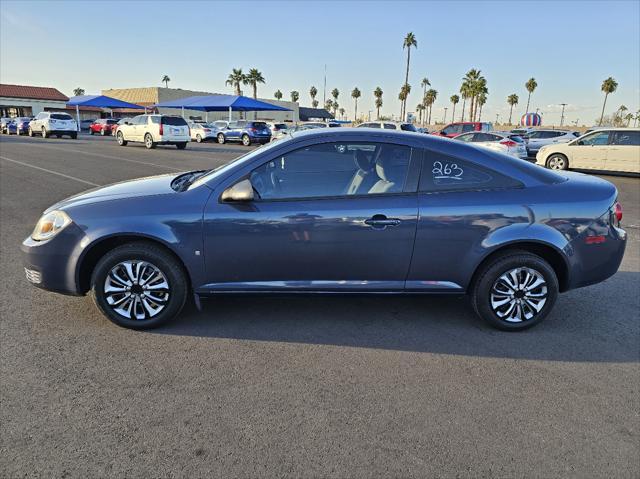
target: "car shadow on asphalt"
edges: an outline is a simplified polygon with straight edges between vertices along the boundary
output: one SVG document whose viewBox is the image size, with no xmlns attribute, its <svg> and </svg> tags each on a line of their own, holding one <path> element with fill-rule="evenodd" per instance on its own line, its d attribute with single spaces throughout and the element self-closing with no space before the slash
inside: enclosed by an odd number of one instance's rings
<svg viewBox="0 0 640 479">
<path fill-rule="evenodd" d="M 624 310 L 638 312 L 637 290 L 640 283 L 640 272 L 621 272 L 605 283 L 561 295 L 553 312 L 543 323 L 525 332 L 509 333 L 493 329 L 476 317 L 466 297 L 443 296 L 219 296 L 204 300 L 202 312 L 191 309 L 173 322 L 151 333 L 257 341 L 314 344 L 486 357 L 579 362 L 639 362 L 640 316 L 622 317 L 616 314 L 616 303 L 622 299 L 611 292 L 622 289 L 631 293 L 623 300 L 631 303 Z"/>
</svg>

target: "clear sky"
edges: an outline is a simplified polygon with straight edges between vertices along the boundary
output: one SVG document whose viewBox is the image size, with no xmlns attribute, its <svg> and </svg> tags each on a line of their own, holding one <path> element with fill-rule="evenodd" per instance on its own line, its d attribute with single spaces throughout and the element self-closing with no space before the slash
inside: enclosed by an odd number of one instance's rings
<svg viewBox="0 0 640 479">
<path fill-rule="evenodd" d="M 609 97 L 607 113 L 624 104 L 634 113 L 640 106 L 640 1 L 439 1 L 364 1 L 286 2 L 128 1 L 80 2 L 0 0 L 0 82 L 55 87 L 71 97 L 74 87 L 83 87 L 88 95 L 104 89 L 160 85 L 163 74 L 171 76 L 170 87 L 217 92 L 233 93 L 224 83 L 232 68 L 259 68 L 267 82 L 259 87 L 259 96 L 272 98 L 278 88 L 288 97 L 291 90 L 300 91 L 300 105 L 310 105 L 309 88 L 315 84 L 322 102 L 324 64 L 327 68 L 327 93 L 336 86 L 340 91 L 339 103 L 353 116 L 353 101 L 349 94 L 356 85 L 362 92 L 358 111 L 374 110 L 372 92 L 378 85 L 384 90 L 383 114 L 399 114 L 398 92 L 404 80 L 406 56 L 401 44 L 406 33 L 413 31 L 419 46 L 411 55 L 409 111 L 413 111 L 421 99 L 419 82 L 425 75 L 439 94 L 433 110 L 436 119 L 441 120 L 450 96 L 459 90 L 462 75 L 471 68 L 479 68 L 488 81 L 489 94 L 482 119 L 508 118 L 507 94 L 516 93 L 521 99 L 513 114 L 521 115 L 526 105 L 525 80 L 534 76 L 539 86 L 532 96 L 530 111 L 540 108 L 547 124 L 559 122 L 559 103 L 567 103 L 566 119 L 590 126 L 599 115 L 603 97 L 599 86 L 610 75 L 620 83 L 617 92 Z"/>
</svg>

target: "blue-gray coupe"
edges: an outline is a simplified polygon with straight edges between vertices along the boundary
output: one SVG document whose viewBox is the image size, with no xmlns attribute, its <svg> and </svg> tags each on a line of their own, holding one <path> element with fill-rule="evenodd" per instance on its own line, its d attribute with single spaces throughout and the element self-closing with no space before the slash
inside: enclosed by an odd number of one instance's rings
<svg viewBox="0 0 640 479">
<path fill-rule="evenodd" d="M 374 129 L 339 128 L 301 131 L 255 150 L 215 170 L 150 177 L 97 188 L 62 201 L 46 210 L 32 233 L 22 244 L 27 280 L 39 287 L 64 294 L 93 296 L 99 309 L 117 325 L 138 329 L 154 327 L 176 317 L 189 299 L 199 306 L 201 297 L 232 293 L 325 293 L 468 294 L 476 314 L 501 330 L 521 330 L 540 322 L 552 309 L 560 292 L 601 282 L 617 271 L 625 251 L 626 233 L 620 226 L 622 215 L 615 186 L 599 178 L 572 172 L 555 172 L 503 154 L 430 135 Z"/>
</svg>

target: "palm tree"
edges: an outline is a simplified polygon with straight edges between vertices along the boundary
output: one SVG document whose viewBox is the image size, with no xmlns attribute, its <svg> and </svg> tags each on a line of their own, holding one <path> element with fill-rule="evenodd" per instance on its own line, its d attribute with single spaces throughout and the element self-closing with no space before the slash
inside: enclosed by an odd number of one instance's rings
<svg viewBox="0 0 640 479">
<path fill-rule="evenodd" d="M 637 125 L 638 120 L 640 120 L 640 110 L 638 110 L 635 115 L 633 119 L 634 121 L 634 129 Z"/>
<path fill-rule="evenodd" d="M 425 98 L 425 106 L 428 107 L 428 123 L 426 124 L 431 125 L 432 107 L 437 97 L 438 92 L 437 91 L 433 89 L 429 89 L 426 93 Z"/>
<path fill-rule="evenodd" d="M 341 107 L 339 110 L 341 118 L 345 119 L 344 118 L 345 112 L 346 111 L 345 109 Z"/>
<path fill-rule="evenodd" d="M 602 124 L 607 98 L 610 93 L 614 93 L 619 85 L 614 78 L 610 77 L 604 80 L 601 86 L 601 89 L 605 94 L 599 125 L 600 127 Z"/>
<path fill-rule="evenodd" d="M 483 105 L 486 103 L 487 99 L 486 92 L 482 92 L 478 95 L 477 102 L 479 109 L 477 121 L 481 121 L 481 117 L 482 109 Z"/>
<path fill-rule="evenodd" d="M 383 104 L 382 98 L 383 94 L 383 90 L 379 87 L 376 87 L 376 88 L 373 93 L 375 98 L 376 98 L 375 102 L 375 106 L 377 111 L 377 119 L 379 120 L 380 116 L 379 111 Z"/>
<path fill-rule="evenodd" d="M 358 100 L 361 96 L 361 91 L 356 87 L 351 91 L 351 96 L 355 101 L 354 117 L 354 121 L 357 121 L 357 104 Z"/>
<path fill-rule="evenodd" d="M 297 102 L 299 99 L 299 92 L 294 90 L 290 92 L 291 101 L 293 102 Z"/>
<path fill-rule="evenodd" d="M 333 104 L 333 102 L 331 99 L 327 99 L 325 103 L 325 110 L 328 112 L 330 112 L 332 108 Z"/>
<path fill-rule="evenodd" d="M 402 86 L 398 98 L 400 100 L 401 104 L 401 108 L 400 117 L 402 117 L 402 112 L 404 101 L 405 101 L 407 97 L 407 93 L 405 88 L 406 87 Z"/>
<path fill-rule="evenodd" d="M 452 115 L 452 121 L 455 121 L 455 108 L 457 103 L 459 103 L 460 97 L 457 95 L 455 94 L 450 97 L 450 102 L 451 102 L 453 106 Z"/>
<path fill-rule="evenodd" d="M 265 79 L 260 71 L 252 67 L 246 77 L 246 82 L 253 87 L 253 98 L 257 100 L 257 83 L 265 83 Z"/>
<path fill-rule="evenodd" d="M 631 121 L 634 117 L 633 113 L 628 113 L 624 118 L 627 122 L 626 127 L 629 127 Z"/>
<path fill-rule="evenodd" d="M 417 40 L 413 32 L 409 32 L 405 37 L 403 41 L 403 49 L 407 48 L 407 60 L 405 80 L 404 85 L 408 85 L 408 81 L 410 62 L 410 53 L 411 47 L 417 48 Z M 406 112 L 406 98 L 405 98 L 402 105 L 402 109 L 403 119 Z M 407 95 L 408 97 L 408 90 Z"/>
<path fill-rule="evenodd" d="M 470 87 L 468 83 L 464 81 L 460 88 L 460 93 L 463 100 L 463 108 L 461 117 L 461 121 L 464 121 L 465 109 L 466 105 L 466 101 L 470 96 Z"/>
<path fill-rule="evenodd" d="M 312 86 L 309 91 L 310 96 L 312 100 L 312 104 L 313 108 L 317 107 L 317 102 L 315 99 L 317 95 L 318 91 L 315 86 Z M 315 107 L 314 105 L 315 102 Z"/>
<path fill-rule="evenodd" d="M 476 106 L 475 101 L 477 97 L 486 87 L 486 81 L 482 75 L 480 70 L 472 69 L 468 71 L 463 79 L 463 84 L 470 100 L 470 117 L 471 121 L 474 121 L 476 113 Z"/>
<path fill-rule="evenodd" d="M 85 94 L 85 90 L 81 88 L 77 87 L 79 88 L 77 88 L 73 90 L 74 96 L 81 96 Z"/>
<path fill-rule="evenodd" d="M 338 89 L 336 88 L 334 88 L 331 92 L 332 98 L 333 96 L 334 101 L 337 101 L 340 93 Z"/>
<path fill-rule="evenodd" d="M 336 117 L 337 112 L 340 105 L 339 105 L 337 101 L 334 101 L 333 104 L 332 103 L 334 117 Z"/>
<path fill-rule="evenodd" d="M 274 94 L 274 96 L 277 100 L 281 100 L 283 96 L 283 93 L 278 89 Z"/>
<path fill-rule="evenodd" d="M 507 98 L 507 102 L 510 106 L 510 110 L 509 123 L 511 126 L 512 122 L 512 111 L 514 106 L 518 104 L 519 98 L 515 93 L 510 95 Z"/>
<path fill-rule="evenodd" d="M 538 86 L 536 81 L 532 76 L 525 84 L 525 86 L 528 92 L 528 97 L 526 109 L 525 114 L 527 114 L 529 109 L 530 101 L 531 94 L 535 91 L 536 87 Z"/>
<path fill-rule="evenodd" d="M 161 82 L 163 82 L 165 83 L 165 87 L 168 88 L 168 84 L 171 80 L 169 76 L 168 75 L 164 75 L 162 78 Z"/>
<path fill-rule="evenodd" d="M 429 82 L 428 78 L 424 77 L 421 81 L 421 85 L 423 88 L 423 99 L 426 94 L 426 88 L 427 86 L 431 86 L 430 81 Z"/>
<path fill-rule="evenodd" d="M 425 108 L 423 104 L 421 103 L 416 106 L 416 111 L 418 112 L 419 116 L 419 124 L 423 124 L 422 120 L 423 114 L 423 112 Z"/>
<path fill-rule="evenodd" d="M 312 102 L 312 108 L 317 108 L 319 104 L 319 101 L 314 99 Z"/>
<path fill-rule="evenodd" d="M 228 78 L 225 83 L 227 85 L 233 86 L 235 90 L 235 94 L 239 96 L 241 95 L 240 85 L 242 84 L 246 85 L 248 83 L 247 78 L 245 74 L 243 74 L 242 69 L 237 69 L 233 68 L 231 74 L 229 74 Z"/>
</svg>

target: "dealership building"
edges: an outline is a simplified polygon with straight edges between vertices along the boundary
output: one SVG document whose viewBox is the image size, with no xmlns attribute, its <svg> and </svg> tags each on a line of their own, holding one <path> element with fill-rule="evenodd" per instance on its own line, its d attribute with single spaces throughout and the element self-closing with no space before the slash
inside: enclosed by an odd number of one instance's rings
<svg viewBox="0 0 640 479">
<path fill-rule="evenodd" d="M 141 88 L 111 89 L 102 90 L 103 95 L 144 106 L 151 107 L 157 103 L 194 96 L 216 95 L 217 93 L 158 87 L 145 87 Z M 261 120 L 298 122 L 300 120 L 298 103 L 294 102 L 271 99 L 258 98 L 258 100 L 285 108 L 292 111 L 232 112 L 233 119 L 245 118 L 250 119 L 256 118 Z M 228 119 L 229 115 L 228 111 L 220 112 L 207 112 L 184 109 L 185 118 L 195 120 L 199 119 L 211 121 Z M 182 114 L 181 109 L 159 108 L 159 113 L 166 114 Z"/>
<path fill-rule="evenodd" d="M 29 117 L 34 116 L 43 111 L 58 111 L 66 109 L 66 104 L 69 98 L 55 88 L 49 87 L 30 86 L 22 85 L 0 84 L 0 117 Z"/>
</svg>

